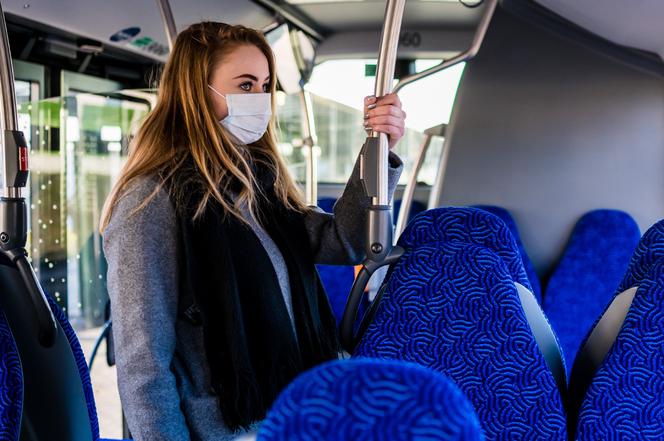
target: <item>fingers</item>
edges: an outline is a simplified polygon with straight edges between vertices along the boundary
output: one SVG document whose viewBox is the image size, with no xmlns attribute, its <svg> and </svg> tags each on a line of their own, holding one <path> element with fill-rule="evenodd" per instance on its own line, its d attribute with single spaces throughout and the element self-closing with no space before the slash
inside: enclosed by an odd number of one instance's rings
<svg viewBox="0 0 664 441">
<path fill-rule="evenodd" d="M 390 125 L 400 127 L 404 127 L 405 123 L 403 118 L 390 115 L 384 115 L 380 116 L 370 117 L 365 119 L 365 125 L 373 127 L 380 125 Z"/>
<path fill-rule="evenodd" d="M 374 96 L 366 96 L 364 100 L 365 114 L 366 110 L 370 110 L 381 106 L 392 105 L 401 108 L 402 104 L 397 94 L 396 93 L 392 93 L 386 95 L 382 97 L 377 98 Z"/>
<path fill-rule="evenodd" d="M 371 130 L 378 132 L 387 134 L 389 136 L 390 140 L 395 142 L 399 140 L 403 135 L 405 130 L 404 128 L 391 125 L 377 125 L 372 127 L 371 126 Z"/>
<path fill-rule="evenodd" d="M 405 120 L 406 114 L 401 108 L 401 103 L 397 94 L 393 93 L 379 98 L 372 96 L 366 97 L 364 101 L 364 126 L 368 133 L 371 130 L 387 134 L 389 137 L 390 148 L 393 148 L 405 132 Z"/>
<path fill-rule="evenodd" d="M 406 118 L 406 113 L 401 109 L 393 105 L 382 105 L 372 109 L 368 109 L 365 114 L 365 118 L 368 114 L 369 119 L 373 117 L 378 116 L 390 115 L 399 118 Z"/>
</svg>

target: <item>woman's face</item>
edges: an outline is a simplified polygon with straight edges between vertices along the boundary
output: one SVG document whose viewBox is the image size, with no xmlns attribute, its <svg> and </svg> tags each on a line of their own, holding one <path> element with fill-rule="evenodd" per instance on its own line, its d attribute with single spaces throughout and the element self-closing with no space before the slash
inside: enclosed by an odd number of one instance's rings
<svg viewBox="0 0 664 441">
<path fill-rule="evenodd" d="M 270 91 L 270 75 L 268 62 L 266 57 L 255 45 L 246 44 L 238 47 L 226 55 L 213 69 L 210 80 L 210 85 L 222 94 L 261 93 Z M 218 120 L 225 118 L 228 114 L 227 104 L 225 99 L 212 91 L 208 89 L 213 105 L 214 112 Z"/>
</svg>

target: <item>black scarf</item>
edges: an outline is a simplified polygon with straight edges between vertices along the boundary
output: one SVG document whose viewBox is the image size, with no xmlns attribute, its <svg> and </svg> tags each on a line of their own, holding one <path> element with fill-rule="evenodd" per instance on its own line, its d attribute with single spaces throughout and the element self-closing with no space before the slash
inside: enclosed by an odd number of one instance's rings
<svg viewBox="0 0 664 441">
<path fill-rule="evenodd" d="M 261 224 L 281 251 L 288 270 L 297 340 L 294 333 L 275 270 L 265 249 L 251 228 L 230 215 L 225 216 L 221 205 L 211 198 L 202 217 L 193 222 L 193 214 L 202 194 L 202 186 L 192 179 L 174 178 L 170 183 L 171 197 L 177 209 L 183 255 L 181 259 L 185 270 L 181 283 L 180 312 L 190 321 L 203 326 L 205 352 L 210 369 L 212 385 L 217 394 L 221 412 L 227 425 L 234 431 L 264 418 L 268 409 L 283 388 L 298 374 L 322 362 L 336 358 L 339 349 L 335 320 L 315 267 L 302 214 L 288 210 L 277 202 L 273 189 L 274 177 L 265 166 L 254 166 L 261 187 L 260 193 Z M 198 175 L 190 164 L 179 176 Z M 178 200 L 173 200 L 173 195 L 186 195 Z"/>
</svg>

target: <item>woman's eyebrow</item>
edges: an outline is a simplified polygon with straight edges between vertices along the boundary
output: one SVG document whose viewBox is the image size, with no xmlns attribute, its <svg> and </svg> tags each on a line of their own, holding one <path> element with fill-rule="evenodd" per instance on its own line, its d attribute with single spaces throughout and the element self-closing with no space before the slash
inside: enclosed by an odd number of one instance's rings
<svg viewBox="0 0 664 441">
<path fill-rule="evenodd" d="M 247 78 L 257 82 L 258 80 L 258 78 L 253 75 L 249 74 L 243 74 L 233 78 L 236 79 L 243 78 Z M 270 78 L 269 74 L 264 81 L 266 81 L 270 79 Z"/>
</svg>

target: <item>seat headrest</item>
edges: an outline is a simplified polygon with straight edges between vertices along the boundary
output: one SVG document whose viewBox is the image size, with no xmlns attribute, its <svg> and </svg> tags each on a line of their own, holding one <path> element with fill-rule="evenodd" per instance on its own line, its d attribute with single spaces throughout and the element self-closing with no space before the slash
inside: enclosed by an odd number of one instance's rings
<svg viewBox="0 0 664 441">
<path fill-rule="evenodd" d="M 270 410 L 259 430 L 258 437 L 261 441 L 345 440 L 358 439 L 369 441 L 386 440 L 405 441 L 418 438 L 418 434 L 426 434 L 427 440 L 483 440 L 479 423 L 471 404 L 450 379 L 440 374 L 413 363 L 372 359 L 352 359 L 326 363 L 302 374 L 282 392 Z"/>
<path fill-rule="evenodd" d="M 634 286 L 638 286 L 647 275 L 654 263 L 664 256 L 664 220 L 661 220 L 648 229 L 639 242 L 630 262 L 626 273 L 616 292 L 620 293 Z"/>
<path fill-rule="evenodd" d="M 514 281 L 523 285 L 532 291 L 532 286 L 527 276 L 518 246 L 512 234 L 504 221 L 495 215 L 481 209 L 468 207 L 446 207 L 429 210 L 421 213 L 409 223 L 399 239 L 398 244 L 404 248 L 408 249 L 434 242 L 459 242 L 480 245 L 489 249 L 502 258 L 507 266 Z"/>
</svg>

